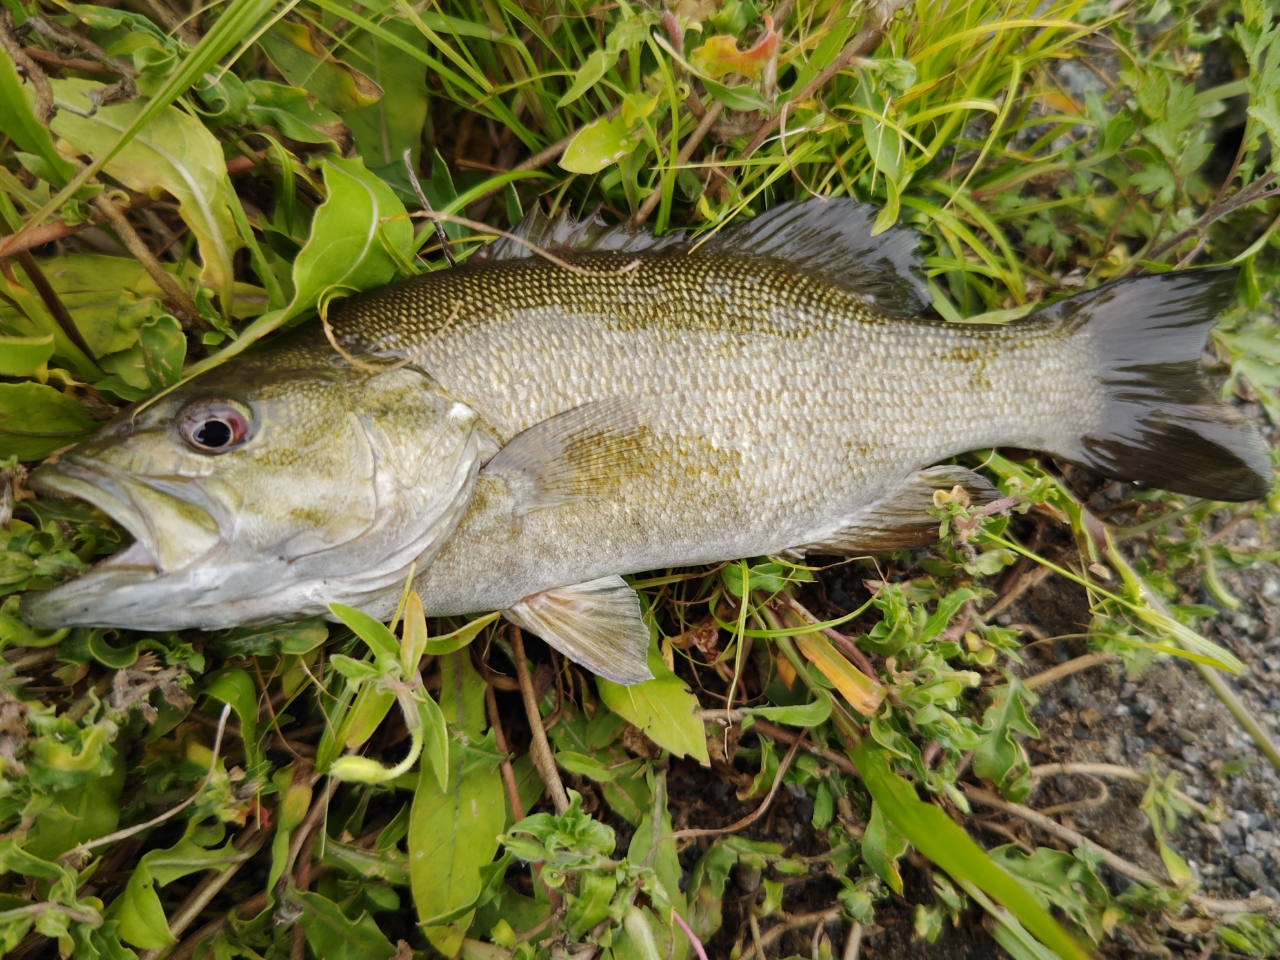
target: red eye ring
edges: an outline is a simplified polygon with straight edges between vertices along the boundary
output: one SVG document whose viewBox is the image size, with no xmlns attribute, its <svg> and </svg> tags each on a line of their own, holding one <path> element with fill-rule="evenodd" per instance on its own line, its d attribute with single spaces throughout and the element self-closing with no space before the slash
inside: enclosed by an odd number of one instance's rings
<svg viewBox="0 0 1280 960">
<path fill-rule="evenodd" d="M 224 401 L 198 401 L 185 408 L 179 415 L 178 429 L 185 442 L 194 450 L 201 453 L 219 454 L 238 447 L 248 436 L 251 425 L 248 416 L 237 406 Z"/>
</svg>

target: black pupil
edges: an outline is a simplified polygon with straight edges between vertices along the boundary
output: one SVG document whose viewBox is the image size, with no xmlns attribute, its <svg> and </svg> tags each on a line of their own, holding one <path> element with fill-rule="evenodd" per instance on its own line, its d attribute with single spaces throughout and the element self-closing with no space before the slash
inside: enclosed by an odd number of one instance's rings
<svg viewBox="0 0 1280 960">
<path fill-rule="evenodd" d="M 209 448 L 220 448 L 231 442 L 233 434 L 232 428 L 226 422 L 216 419 L 209 419 L 196 428 L 192 435 L 196 443 Z"/>
</svg>

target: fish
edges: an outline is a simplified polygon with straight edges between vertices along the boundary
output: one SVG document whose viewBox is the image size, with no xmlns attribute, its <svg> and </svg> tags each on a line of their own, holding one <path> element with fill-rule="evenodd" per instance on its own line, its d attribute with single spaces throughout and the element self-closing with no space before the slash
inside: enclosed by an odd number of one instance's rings
<svg viewBox="0 0 1280 960">
<path fill-rule="evenodd" d="M 1234 269 L 1200 269 L 1120 279 L 1051 303 L 1014 322 L 981 325 L 932 319 L 918 235 L 902 226 L 875 233 L 877 209 L 845 197 L 785 203 L 709 235 L 652 235 L 602 221 L 531 213 L 518 231 L 459 264 L 338 301 L 323 318 L 257 347 L 106 423 L 95 436 L 32 473 L 29 484 L 43 495 L 83 498 L 131 533 L 133 544 L 74 580 L 23 597 L 20 610 L 32 627 L 105 626 L 147 631 L 226 628 L 327 615 L 340 602 L 388 619 L 410 574 L 428 616 L 500 612 L 585 668 L 622 685 L 647 680 L 650 632 L 627 574 L 761 556 L 851 555 L 925 545 L 938 540 L 939 521 L 927 512 L 936 491 L 962 487 L 981 503 L 997 496 L 988 480 L 953 461 L 970 450 L 1006 447 L 1040 451 L 1120 479 L 1223 502 L 1265 496 L 1274 478 L 1268 453 L 1256 429 L 1209 385 L 1200 362 L 1209 329 L 1234 296 Z"/>
</svg>

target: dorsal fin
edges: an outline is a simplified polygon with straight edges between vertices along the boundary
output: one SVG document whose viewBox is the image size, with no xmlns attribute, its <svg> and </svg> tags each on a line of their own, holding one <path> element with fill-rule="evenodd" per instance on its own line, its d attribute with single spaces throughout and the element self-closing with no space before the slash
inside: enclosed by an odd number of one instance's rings
<svg viewBox="0 0 1280 960">
<path fill-rule="evenodd" d="M 672 248 L 687 243 L 684 231 L 675 231 L 656 238 L 650 231 L 636 229 L 626 221 L 610 226 L 603 219 L 597 210 L 580 220 L 575 219 L 565 208 L 553 219 L 544 214 L 539 205 L 535 203 L 512 232 L 527 242 L 554 253 L 579 252 L 606 252 L 631 253 Z M 476 257 L 489 261 L 529 258 L 535 255 L 528 247 L 509 238 L 504 237 L 477 252 Z"/>
<path fill-rule="evenodd" d="M 722 231 L 699 247 L 702 253 L 753 257 L 787 261 L 809 276 L 820 278 L 862 295 L 877 313 L 888 316 L 915 317 L 932 302 L 924 280 L 916 233 L 895 226 L 873 237 L 872 230 L 880 209 L 845 197 L 815 198 L 782 204 Z"/>
<path fill-rule="evenodd" d="M 859 295 L 875 312 L 888 317 L 916 317 L 932 302 L 924 280 L 916 233 L 896 226 L 874 237 L 872 231 L 879 208 L 842 197 L 786 202 L 746 221 L 732 225 L 702 243 L 691 246 L 685 231 L 674 231 L 660 237 L 634 228 L 626 221 L 609 227 L 596 211 L 577 221 L 565 210 L 552 220 L 535 204 L 514 231 L 515 235 L 544 249 L 559 253 L 613 252 L 630 253 L 688 248 L 691 255 L 726 255 L 788 262 L 805 274 L 840 286 Z M 504 237 L 475 254 L 488 262 L 534 256 L 527 246 Z"/>
</svg>

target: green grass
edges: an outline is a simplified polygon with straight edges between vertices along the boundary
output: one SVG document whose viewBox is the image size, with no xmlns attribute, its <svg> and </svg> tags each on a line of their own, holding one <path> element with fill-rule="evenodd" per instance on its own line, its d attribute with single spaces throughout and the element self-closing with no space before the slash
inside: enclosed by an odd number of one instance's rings
<svg viewBox="0 0 1280 960">
<path fill-rule="evenodd" d="M 0 500 L 0 651 L 0 946 L 12 955 L 281 957 L 394 957 L 399 938 L 418 955 L 541 958 L 575 943 L 616 958 L 692 955 L 689 936 L 750 950 L 791 923 L 783 897 L 798 877 L 837 877 L 839 919 L 869 927 L 902 886 L 910 844 L 939 867 L 912 919 L 929 941 L 961 913 L 987 912 L 994 938 L 1017 959 L 1115 951 L 1197 902 L 1175 848 L 1178 820 L 1192 814 L 1168 778 L 1153 776 L 1144 802 L 1168 878 L 1112 895 L 1095 848 L 982 851 L 959 827 L 978 782 L 1019 803 L 1034 786 L 1023 740 L 1038 737 L 1032 691 L 1016 678 L 1023 636 L 984 617 L 996 577 L 1024 556 L 1086 587 L 1094 616 L 1083 647 L 1119 656 L 1134 676 L 1157 657 L 1188 657 L 1277 766 L 1265 732 L 1217 673 L 1239 664 L 1204 635 L 1213 617 L 1239 607 L 1221 572 L 1278 557 L 1274 542 L 1244 549 L 1210 531 L 1277 512 L 1277 499 L 1238 508 L 1146 491 L 1111 509 L 1111 542 L 1090 536 L 1095 518 L 1044 462 L 971 458 L 1017 504 L 1013 520 L 943 499 L 936 513 L 948 532 L 928 554 L 858 561 L 861 579 L 896 571 L 861 607 L 817 626 L 807 610 L 814 570 L 769 558 L 636 580 L 653 626 L 652 683 L 627 692 L 557 662 L 541 702 L 555 775 L 524 748 L 527 720 L 517 695 L 474 668 L 469 643 L 501 673 L 512 673 L 522 649 L 493 624 L 427 623 L 407 596 L 399 634 L 347 609 L 341 622 L 188 634 L 31 630 L 16 613 L 19 594 L 60 582 L 118 548 L 122 535 L 89 507 L 52 500 Z M 934 309 L 943 319 L 1012 322 L 1045 302 L 1116 277 L 1212 264 L 1240 265 L 1239 298 L 1211 342 L 1225 393 L 1258 399 L 1270 419 L 1280 418 L 1280 336 L 1269 295 L 1280 276 L 1274 144 L 1280 132 L 1280 51 L 1273 7 L 1256 0 L 1210 4 L 920 0 L 910 5 L 684 0 L 671 14 L 644 5 L 448 0 L 434 4 L 237 0 L 188 14 L 159 0 L 124 9 L 6 0 L 0 83 L 0 452 L 4 490 L 19 489 L 25 468 L 85 436 L 116 407 L 148 399 L 292 323 L 313 323 L 332 297 L 447 265 L 435 230 L 425 225 L 404 153 L 460 258 L 488 239 L 458 217 L 508 230 L 535 204 L 699 234 L 807 194 L 854 196 L 921 234 Z M 684 829 L 666 781 L 679 757 L 722 761 L 740 732 L 738 796 L 752 808 L 786 787 L 808 794 L 822 853 L 805 858 L 753 837 L 762 820 L 723 831 Z M 1197 942 L 1264 957 L 1280 938 L 1273 920 L 1249 912 L 1204 926 Z M 733 877 L 759 880 L 742 930 L 721 931 Z M 92 110 L 83 89 L 124 78 L 142 98 Z M 1080 549 L 1047 557 L 1027 536 L 1033 525 Z M 569 793 L 552 813 L 559 777 L 591 788 Z M 425 651 L 426 686 L 405 686 Z M 789 747 L 801 731 L 825 755 Z M 124 255 L 144 244 L 159 260 Z M 702 837 L 698 857 L 677 844 Z"/>
</svg>

